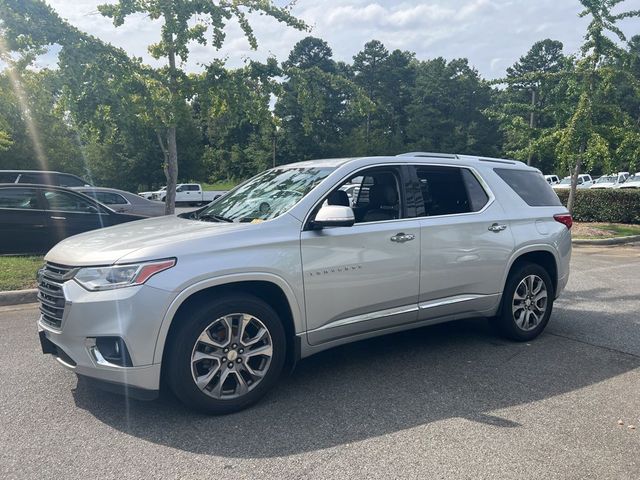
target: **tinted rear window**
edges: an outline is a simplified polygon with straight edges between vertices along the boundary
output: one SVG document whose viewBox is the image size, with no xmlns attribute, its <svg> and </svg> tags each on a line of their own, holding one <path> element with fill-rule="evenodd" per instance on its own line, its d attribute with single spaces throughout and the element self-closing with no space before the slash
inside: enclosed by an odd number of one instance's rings
<svg viewBox="0 0 640 480">
<path fill-rule="evenodd" d="M 551 187 L 540 173 L 533 171 L 510 169 L 502 169 L 498 168 L 493 170 L 530 206 L 560 206 L 562 205 L 558 197 Z"/>
</svg>

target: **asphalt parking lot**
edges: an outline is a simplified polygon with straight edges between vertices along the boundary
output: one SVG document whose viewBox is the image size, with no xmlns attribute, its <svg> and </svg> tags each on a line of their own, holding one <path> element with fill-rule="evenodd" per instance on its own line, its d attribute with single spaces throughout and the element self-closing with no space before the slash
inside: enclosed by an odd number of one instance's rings
<svg viewBox="0 0 640 480">
<path fill-rule="evenodd" d="M 640 473 L 640 247 L 574 248 L 571 282 L 565 295 L 558 301 L 548 331 L 532 344 L 515 344 L 494 337 L 485 320 L 465 321 L 407 332 L 336 348 L 305 360 L 264 401 L 250 410 L 224 417 L 208 417 L 187 411 L 169 397 L 146 404 L 94 390 L 39 352 L 34 305 L 0 308 L 0 478 L 129 478 L 338 479 L 369 478 L 436 479 L 487 478 L 638 479 Z"/>
</svg>

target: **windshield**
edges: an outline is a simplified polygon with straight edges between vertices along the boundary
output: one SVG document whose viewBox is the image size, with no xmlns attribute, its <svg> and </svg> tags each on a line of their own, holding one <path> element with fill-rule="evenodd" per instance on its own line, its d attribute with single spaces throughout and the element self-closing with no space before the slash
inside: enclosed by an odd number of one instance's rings
<svg viewBox="0 0 640 480">
<path fill-rule="evenodd" d="M 286 168 L 269 170 L 251 179 L 202 210 L 190 217 L 197 220 L 214 221 L 241 222 L 263 221 L 275 218 L 288 210 L 292 207 L 333 171 L 333 168 Z"/>
<path fill-rule="evenodd" d="M 616 179 L 616 177 L 610 176 L 602 176 L 604 177 L 600 177 L 596 182 L 597 183 L 615 183 Z"/>
</svg>

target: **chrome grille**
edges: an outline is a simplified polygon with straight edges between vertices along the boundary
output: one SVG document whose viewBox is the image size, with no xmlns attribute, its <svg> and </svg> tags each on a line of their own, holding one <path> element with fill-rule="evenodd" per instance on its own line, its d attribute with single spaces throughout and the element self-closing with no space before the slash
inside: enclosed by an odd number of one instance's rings
<svg viewBox="0 0 640 480">
<path fill-rule="evenodd" d="M 51 263 L 47 263 L 38 273 L 38 299 L 40 302 L 40 310 L 43 323 L 53 328 L 60 329 L 64 313 L 65 304 L 65 300 L 62 288 L 63 283 L 71 278 L 75 272 L 73 268 Z"/>
</svg>

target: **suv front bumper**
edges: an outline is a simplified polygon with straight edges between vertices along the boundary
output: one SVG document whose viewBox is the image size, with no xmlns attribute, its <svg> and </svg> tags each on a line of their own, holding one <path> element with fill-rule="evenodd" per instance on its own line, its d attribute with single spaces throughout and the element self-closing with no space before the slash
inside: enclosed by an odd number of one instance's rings
<svg viewBox="0 0 640 480">
<path fill-rule="evenodd" d="M 139 398 L 154 398 L 159 390 L 161 365 L 153 362 L 157 337 L 162 320 L 171 296 L 168 292 L 145 285 L 98 292 L 89 292 L 70 279 L 62 285 L 65 301 L 64 311 L 60 327 L 56 328 L 46 323 L 41 316 L 38 322 L 38 327 L 43 353 L 54 355 L 60 364 L 80 375 L 99 382 L 100 386 Z M 102 337 L 121 339 L 127 352 L 127 362 L 119 365 L 107 359 L 97 347 L 95 340 Z"/>
</svg>

